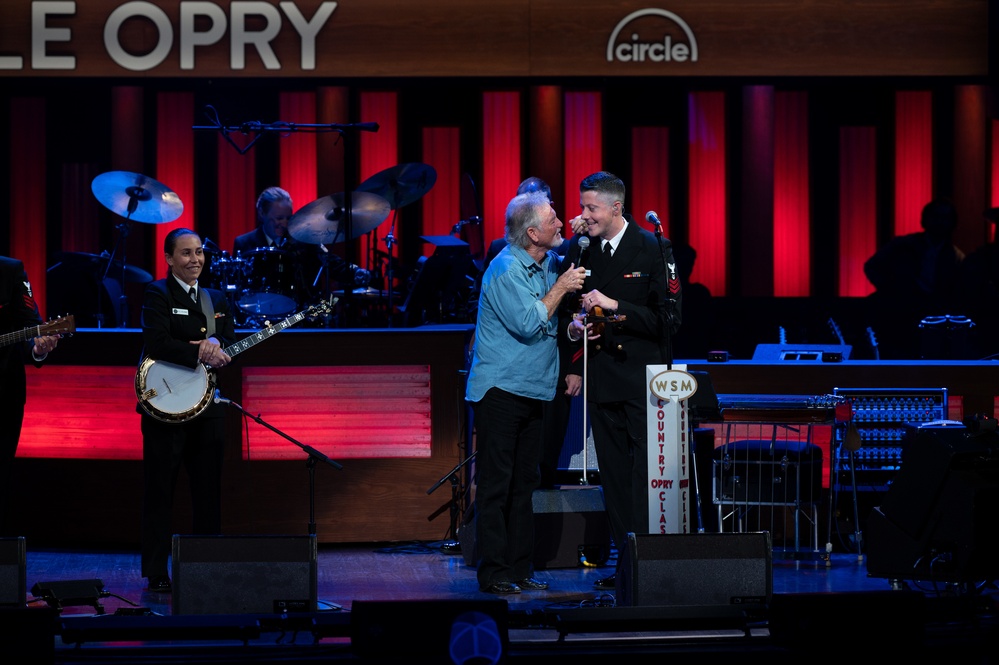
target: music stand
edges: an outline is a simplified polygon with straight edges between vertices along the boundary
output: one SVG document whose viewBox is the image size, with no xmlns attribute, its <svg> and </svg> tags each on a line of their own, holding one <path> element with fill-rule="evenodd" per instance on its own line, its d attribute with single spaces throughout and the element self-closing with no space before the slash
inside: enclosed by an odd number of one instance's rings
<svg viewBox="0 0 999 665">
<path fill-rule="evenodd" d="M 445 301 L 447 297 L 456 295 L 463 289 L 462 281 L 468 273 L 466 269 L 471 262 L 468 243 L 451 236 L 421 236 L 421 239 L 434 245 L 435 249 L 431 256 L 420 258 L 416 277 L 404 303 L 400 308 L 403 318 L 403 327 L 410 327 L 430 322 L 442 322 L 445 312 Z"/>
</svg>

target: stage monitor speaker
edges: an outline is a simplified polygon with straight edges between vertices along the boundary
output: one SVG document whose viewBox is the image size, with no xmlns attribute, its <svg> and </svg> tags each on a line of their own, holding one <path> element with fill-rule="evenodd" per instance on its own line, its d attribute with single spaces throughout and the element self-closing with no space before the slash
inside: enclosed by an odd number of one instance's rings
<svg viewBox="0 0 999 665">
<path fill-rule="evenodd" d="M 26 583 L 26 546 L 24 537 L 12 537 L 8 538 L 0 538 L 0 607 L 25 607 L 27 590 Z"/>
<path fill-rule="evenodd" d="M 173 535 L 173 615 L 309 612 L 317 610 L 317 536 L 207 536 Z"/>
<path fill-rule="evenodd" d="M 605 510 L 602 489 L 595 487 L 585 488 L 555 489 L 538 489 L 532 495 L 535 530 L 534 564 L 536 569 L 573 568 L 588 563 L 600 566 L 609 559 L 611 546 L 609 524 Z"/>
<path fill-rule="evenodd" d="M 532 497 L 535 536 L 534 559 L 535 570 L 581 567 L 584 562 L 602 566 L 610 556 L 611 544 L 609 525 L 605 512 L 602 491 L 599 487 L 535 490 Z M 459 529 L 459 542 L 465 564 L 474 567 L 478 562 L 478 550 L 476 532 L 475 506 Z"/>
<path fill-rule="evenodd" d="M 419 600 L 387 601 L 355 600 L 351 606 L 350 629 L 351 647 L 354 655 L 365 662 L 394 663 L 503 663 L 508 646 L 508 624 L 509 606 L 506 600 L 497 598 L 478 600 Z"/>
<path fill-rule="evenodd" d="M 870 576 L 902 579 L 962 582 L 999 579 L 999 562 L 994 555 L 999 548 L 999 436 L 994 432 L 971 433 L 964 427 L 941 427 L 923 426 L 905 443 L 901 467 L 880 505 L 872 510 L 866 527 L 867 569 Z"/>
<path fill-rule="evenodd" d="M 739 606 L 756 609 L 764 608 L 772 599 L 772 546 L 769 532 L 745 533 L 649 534 L 629 534 L 626 546 L 619 554 L 622 559 L 618 566 L 617 583 L 617 603 L 623 606 Z"/>
</svg>

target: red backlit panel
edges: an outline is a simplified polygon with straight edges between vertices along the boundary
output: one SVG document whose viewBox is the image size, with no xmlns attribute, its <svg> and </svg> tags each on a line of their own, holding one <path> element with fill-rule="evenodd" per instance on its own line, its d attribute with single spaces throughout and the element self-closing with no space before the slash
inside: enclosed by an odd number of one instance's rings
<svg viewBox="0 0 999 665">
<path fill-rule="evenodd" d="M 136 402 L 134 387 L 135 368 L 128 366 L 66 366 L 48 365 L 41 368 L 27 367 L 27 400 L 24 423 L 17 453 L 18 457 L 140 460 L 142 456 L 142 439 L 140 429 L 140 416 L 135 412 Z"/>
<path fill-rule="evenodd" d="M 431 458 L 431 390 L 429 365 L 392 365 L 382 366 L 290 367 L 247 367 L 242 371 L 243 389 L 240 403 L 247 412 L 302 444 L 309 446 L 334 459 L 381 458 Z M 131 367 L 55 366 L 28 369 L 28 398 L 18 457 L 141 460 L 142 440 L 134 390 L 135 369 Z M 243 458 L 257 460 L 298 460 L 305 454 L 298 446 L 248 417 L 243 426 Z"/>
<path fill-rule="evenodd" d="M 431 400 L 430 367 L 425 365 L 393 365 L 389 366 L 265 367 L 246 368 L 243 373 L 243 408 L 302 444 L 310 446 L 335 460 L 354 458 L 431 458 Z M 263 460 L 301 459 L 304 453 L 298 446 L 258 423 L 248 420 L 244 429 L 243 456 L 248 459 Z"/>
</svg>

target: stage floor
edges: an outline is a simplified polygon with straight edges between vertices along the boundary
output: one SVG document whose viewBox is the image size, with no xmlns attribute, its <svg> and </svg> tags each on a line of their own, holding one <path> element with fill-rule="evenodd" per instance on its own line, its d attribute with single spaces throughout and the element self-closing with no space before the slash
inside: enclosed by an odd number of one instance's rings
<svg viewBox="0 0 999 665">
<path fill-rule="evenodd" d="M 28 544 L 26 573 L 28 609 L 11 610 L 3 632 L 41 653 L 40 663 L 110 663 L 327 662 L 340 659 L 366 662 L 449 663 L 443 643 L 449 612 L 475 610 L 492 614 L 498 606 L 508 633 L 504 662 L 595 662 L 612 654 L 698 653 L 700 661 L 794 662 L 837 654 L 931 655 L 938 652 L 965 662 L 988 662 L 995 645 L 994 588 L 906 583 L 895 589 L 890 580 L 868 576 L 863 556 L 838 553 L 774 553 L 772 565 L 773 598 L 770 607 L 746 614 L 730 607 L 673 606 L 619 607 L 614 593 L 595 589 L 592 583 L 612 572 L 616 551 L 604 565 L 539 570 L 536 576 L 550 584 L 549 590 L 499 597 L 479 592 L 474 570 L 448 541 L 319 546 L 317 564 L 317 611 L 282 614 L 175 615 L 172 595 L 146 592 L 137 551 L 33 550 Z M 105 591 L 100 598 L 56 609 L 30 592 L 51 582 L 99 580 Z M 54 646 L 45 645 L 44 627 L 55 618 Z M 367 625 L 359 626 L 353 611 L 364 605 Z M 372 621 L 384 620 L 371 640 Z M 360 650 L 359 631 L 365 631 L 364 652 Z"/>
</svg>

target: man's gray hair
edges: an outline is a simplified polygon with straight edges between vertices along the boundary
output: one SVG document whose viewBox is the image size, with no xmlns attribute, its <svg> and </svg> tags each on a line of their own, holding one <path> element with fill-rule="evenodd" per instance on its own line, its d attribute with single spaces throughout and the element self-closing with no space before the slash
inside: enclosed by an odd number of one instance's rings
<svg viewBox="0 0 999 665">
<path fill-rule="evenodd" d="M 548 195 L 541 191 L 535 191 L 515 196 L 508 205 L 506 212 L 506 240 L 509 245 L 515 245 L 525 248 L 529 247 L 531 242 L 527 232 L 529 228 L 540 228 L 546 218 L 544 213 L 551 207 Z"/>
</svg>

